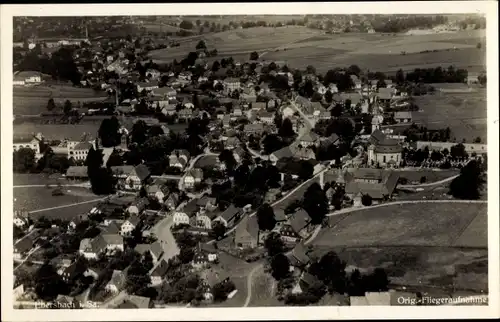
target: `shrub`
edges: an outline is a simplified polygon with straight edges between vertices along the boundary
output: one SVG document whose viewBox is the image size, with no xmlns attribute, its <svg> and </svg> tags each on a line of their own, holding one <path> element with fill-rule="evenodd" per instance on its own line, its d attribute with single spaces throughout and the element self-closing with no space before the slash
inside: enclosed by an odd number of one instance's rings
<svg viewBox="0 0 500 322">
<path fill-rule="evenodd" d="M 362 204 L 365 206 L 371 206 L 372 204 L 372 197 L 369 195 L 363 195 L 361 199 Z"/>
</svg>

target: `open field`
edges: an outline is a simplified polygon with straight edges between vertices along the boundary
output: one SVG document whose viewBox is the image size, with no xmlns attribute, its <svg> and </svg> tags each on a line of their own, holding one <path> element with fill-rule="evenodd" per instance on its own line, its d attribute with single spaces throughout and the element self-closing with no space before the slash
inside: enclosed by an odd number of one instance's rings
<svg viewBox="0 0 500 322">
<path fill-rule="evenodd" d="M 19 114 L 32 115 L 47 111 L 46 107 L 49 99 L 53 98 L 56 104 L 62 105 L 66 100 L 70 100 L 73 104 L 96 101 L 101 101 L 107 98 L 106 94 L 102 92 L 87 88 L 79 88 L 70 86 L 58 85 L 50 85 L 48 86 L 18 87 L 14 87 L 13 92 L 13 114 Z"/>
<path fill-rule="evenodd" d="M 50 175 L 46 174 L 22 174 L 14 173 L 13 176 L 13 186 L 28 185 L 33 185 L 58 184 L 56 183 L 66 184 L 65 180 L 61 180 L 64 179 L 61 174 L 54 174 Z"/>
<path fill-rule="evenodd" d="M 97 134 L 100 124 L 89 123 L 77 124 L 41 124 L 27 123 L 15 124 L 13 127 L 13 133 L 14 137 L 28 137 L 35 133 L 35 134 L 40 132 L 48 139 L 57 140 L 61 140 L 65 138 L 78 140 L 82 137 L 83 133 L 88 133 L 95 138 Z"/>
<path fill-rule="evenodd" d="M 52 196 L 53 188 L 37 187 L 33 188 L 17 188 L 13 190 L 14 204 L 14 211 L 18 210 L 33 211 L 37 210 L 83 202 L 97 199 L 101 197 L 94 195 L 89 189 L 74 187 L 69 187 L 63 188 L 64 196 Z M 44 216 L 56 218 L 71 218 L 79 213 L 83 213 L 90 210 L 93 206 L 92 202 L 81 205 L 39 212 L 33 214 L 35 217 L 40 216 Z"/>
<path fill-rule="evenodd" d="M 425 124 L 430 129 L 451 127 L 451 136 L 456 138 L 457 142 L 461 142 L 464 137 L 467 142 L 472 142 L 475 138 L 479 136 L 483 143 L 487 142 L 487 129 L 486 125 L 487 117 L 486 89 L 476 87 L 475 91 L 464 93 L 444 93 L 437 91 L 432 95 L 419 96 L 415 97 L 415 103 L 420 107 L 421 112 L 413 113 L 413 121 Z"/>
<path fill-rule="evenodd" d="M 478 42 L 485 43 L 485 31 L 478 30 L 411 36 L 405 35 L 354 33 L 327 35 L 320 31 L 298 26 L 288 26 L 277 28 L 264 27 L 245 29 L 237 29 L 203 36 L 208 48 L 217 48 L 220 58 L 231 55 L 237 60 L 246 60 L 250 52 L 255 51 L 266 54 L 264 59 L 286 61 L 292 68 L 304 68 L 308 65 L 314 65 L 318 71 L 323 73 L 334 67 L 346 67 L 355 63 L 363 69 L 392 73 L 400 69 L 407 71 L 418 68 L 454 65 L 461 68 L 466 68 L 470 71 L 481 71 L 485 69 L 485 45 L 480 49 L 475 48 Z M 188 51 L 193 51 L 200 37 L 190 41 L 184 42 L 178 47 L 163 49 L 151 52 L 151 58 L 161 62 L 170 62 L 174 59 L 183 59 Z M 425 49 L 432 52 L 422 53 Z"/>
<path fill-rule="evenodd" d="M 240 53 L 250 53 L 254 51 L 262 52 L 272 50 L 276 47 L 286 45 L 310 37 L 321 34 L 321 32 L 303 27 L 291 26 L 277 28 L 263 27 L 244 29 L 238 29 L 211 34 L 204 35 L 203 39 L 209 49 L 216 48 L 219 56 L 234 55 Z M 181 43 L 179 47 L 163 49 L 150 52 L 151 58 L 159 61 L 170 62 L 174 59 L 181 59 L 187 56 L 187 52 L 194 51 L 199 38 L 195 40 Z"/>
<path fill-rule="evenodd" d="M 338 216 L 331 217 L 333 228 L 322 230 L 312 244 L 320 246 L 342 247 L 415 246 L 421 246 L 446 247 L 455 246 L 456 241 L 460 240 L 462 247 L 468 246 L 467 240 L 460 239 L 463 234 L 467 234 L 467 229 L 476 217 L 487 216 L 487 204 L 463 204 L 423 203 L 421 204 L 412 204 L 396 205 L 364 210 Z M 487 247 L 487 227 L 483 226 L 481 233 L 471 236 L 470 247 Z M 469 229 L 480 230 L 475 226 Z"/>
<path fill-rule="evenodd" d="M 278 300 L 276 295 L 277 287 L 277 283 L 271 275 L 261 270 L 260 274 L 256 273 L 254 277 L 252 289 L 252 297 L 248 307 L 282 306 L 284 304 Z"/>
<path fill-rule="evenodd" d="M 421 177 L 424 176 L 426 177 L 426 183 L 438 182 L 439 181 L 459 174 L 459 170 L 452 169 L 446 170 L 435 171 L 424 169 L 420 169 L 418 170 L 403 170 L 397 172 L 401 178 L 405 178 L 408 180 L 408 184 L 411 184 L 411 182 L 416 181 L 420 182 Z"/>
</svg>

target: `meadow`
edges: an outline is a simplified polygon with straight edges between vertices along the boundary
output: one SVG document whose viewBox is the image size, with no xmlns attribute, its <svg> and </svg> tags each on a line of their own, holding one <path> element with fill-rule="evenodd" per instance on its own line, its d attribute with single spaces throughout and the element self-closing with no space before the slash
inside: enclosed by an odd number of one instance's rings
<svg viewBox="0 0 500 322">
<path fill-rule="evenodd" d="M 13 113 L 19 115 L 32 115 L 47 111 L 46 107 L 49 99 L 53 98 L 56 105 L 62 106 L 67 99 L 74 104 L 97 101 L 101 101 L 107 99 L 107 94 L 103 92 L 87 88 L 81 88 L 64 85 L 42 85 L 44 86 L 22 87 L 14 87 L 13 92 Z"/>
<path fill-rule="evenodd" d="M 488 286 L 487 255 L 487 204 L 451 204 L 412 204 L 390 206 L 364 210 L 341 216 L 330 217 L 330 223 L 333 227 L 322 231 L 312 243 L 316 251 L 334 250 L 350 265 L 364 271 L 368 271 L 376 267 L 384 267 L 393 285 L 415 286 L 419 288 L 444 289 L 451 291 L 462 290 L 477 292 L 487 290 Z"/>
<path fill-rule="evenodd" d="M 29 137 L 33 134 L 41 132 L 47 140 L 61 140 L 66 138 L 69 139 L 78 140 L 82 137 L 84 133 L 89 133 L 94 138 L 96 137 L 100 124 L 96 123 L 68 124 L 37 124 L 29 122 L 25 122 L 25 123 L 13 125 L 13 133 L 14 137 Z"/>
<path fill-rule="evenodd" d="M 480 137 L 483 143 L 487 143 L 487 125 L 486 127 L 487 116 L 486 89 L 482 88 L 475 88 L 474 91 L 463 93 L 443 93 L 438 90 L 433 95 L 415 96 L 415 104 L 422 110 L 413 114 L 413 121 L 426 124 L 427 128 L 432 129 L 438 129 L 450 127 L 451 131 L 451 136 L 456 138 L 457 142 L 461 142 L 463 138 L 468 142 L 472 142 L 476 137 Z M 435 84 L 435 88 L 439 88 L 439 84 Z"/>
<path fill-rule="evenodd" d="M 335 67 L 344 67 L 355 64 L 364 69 L 392 73 L 400 69 L 407 71 L 418 68 L 454 65 L 461 68 L 466 68 L 470 71 L 480 72 L 485 69 L 485 32 L 481 30 L 463 31 L 452 33 L 429 34 L 419 35 L 350 33 L 344 34 L 325 34 L 321 31 L 298 26 L 288 26 L 276 28 L 264 27 L 244 29 L 238 29 L 204 35 L 183 43 L 178 47 L 163 49 L 151 52 L 151 58 L 159 62 L 170 62 L 174 59 L 183 59 L 188 51 L 193 51 L 199 39 L 204 39 L 208 48 L 216 48 L 218 52 L 218 59 L 231 56 L 236 60 L 247 60 L 251 52 L 256 51 L 260 53 L 263 60 L 286 61 L 291 68 L 304 68 L 309 65 L 313 65 L 319 72 L 324 73 L 328 70 Z M 478 43 L 484 44 L 480 49 L 475 48 Z"/>
</svg>

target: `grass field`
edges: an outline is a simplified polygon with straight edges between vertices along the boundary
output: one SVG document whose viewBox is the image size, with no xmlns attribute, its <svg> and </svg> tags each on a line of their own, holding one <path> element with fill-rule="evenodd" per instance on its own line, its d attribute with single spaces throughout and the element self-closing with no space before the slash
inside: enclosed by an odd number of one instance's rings
<svg viewBox="0 0 500 322">
<path fill-rule="evenodd" d="M 14 87 L 13 92 L 13 114 L 19 114 L 32 115 L 47 111 L 46 107 L 49 99 L 53 98 L 56 104 L 62 106 L 66 100 L 70 100 L 73 104 L 103 100 L 107 98 L 106 94 L 102 92 L 87 88 L 80 88 L 62 85 L 50 85 L 48 86 L 20 87 Z"/>
<path fill-rule="evenodd" d="M 487 119 L 486 90 L 482 88 L 476 88 L 475 91 L 466 93 L 443 93 L 438 91 L 432 95 L 419 96 L 415 97 L 415 102 L 420 108 L 422 112 L 413 113 L 413 120 L 416 122 L 423 122 L 429 129 L 444 128 L 449 126 L 452 132 L 451 136 L 456 138 L 457 142 L 461 142 L 464 137 L 467 142 L 472 142 L 475 138 L 479 136 L 483 142 L 487 142 L 487 128 L 486 123 Z"/>
<path fill-rule="evenodd" d="M 316 251 L 334 250 L 350 265 L 364 271 L 379 267 L 385 267 L 392 284 L 443 289 L 451 291 L 456 289 L 476 291 L 487 290 L 487 204 L 416 204 L 414 205 L 391 206 L 356 212 L 349 215 L 330 217 L 333 228 L 322 231 L 313 243 Z"/>
<path fill-rule="evenodd" d="M 65 184 L 64 180 L 60 180 L 63 178 L 62 175 L 58 174 L 49 175 L 45 174 L 13 174 L 13 183 L 16 187 L 16 185 L 35 185 L 56 184 L 60 182 L 61 184 Z"/>
<path fill-rule="evenodd" d="M 473 71 L 480 71 L 485 69 L 485 45 L 480 49 L 475 48 L 478 42 L 485 43 L 485 31 L 479 30 L 423 35 L 402 35 L 351 33 L 345 34 L 327 35 L 320 31 L 298 26 L 289 26 L 277 28 L 262 27 L 260 28 L 238 29 L 206 35 L 202 37 L 209 48 L 217 48 L 219 55 L 218 59 L 231 55 L 237 60 L 246 60 L 250 52 L 255 51 L 266 54 L 262 58 L 266 60 L 277 60 L 286 61 L 292 68 L 304 68 L 308 65 L 314 65 L 318 71 L 323 73 L 334 67 L 346 67 L 353 64 L 372 71 L 394 72 L 401 68 L 406 71 L 417 68 L 453 65 Z M 183 42 L 180 47 L 164 49 L 151 52 L 151 57 L 159 62 L 170 62 L 174 59 L 181 59 L 185 57 L 186 53 L 193 50 L 200 38 L 195 40 Z M 421 53 L 427 50 L 432 52 Z"/>
<path fill-rule="evenodd" d="M 430 183 L 439 181 L 453 176 L 459 174 L 459 171 L 454 169 L 437 171 L 428 170 L 422 169 L 424 170 L 409 170 L 397 171 L 401 178 L 406 178 L 409 184 L 414 181 L 420 182 L 420 177 L 425 176 L 426 178 L 426 183 Z"/>
<path fill-rule="evenodd" d="M 37 133 L 41 132 L 47 139 L 57 140 L 61 140 L 65 138 L 76 140 L 78 140 L 82 137 L 83 133 L 88 133 L 95 138 L 97 134 L 100 124 L 96 123 L 68 124 L 45 124 L 24 123 L 20 124 L 15 124 L 13 127 L 13 133 L 14 137 L 28 137 L 34 133 Z"/>
<path fill-rule="evenodd" d="M 83 202 L 100 198 L 101 197 L 95 195 L 87 189 L 83 188 L 71 187 L 63 188 L 64 196 L 52 196 L 53 188 L 37 187 L 33 188 L 16 188 L 13 190 L 14 204 L 14 210 L 32 211 Z M 43 216 L 55 218 L 64 218 L 69 219 L 80 213 L 88 212 L 93 207 L 94 203 L 87 203 L 81 205 L 33 213 L 33 217 L 38 217 Z"/>
<path fill-rule="evenodd" d="M 460 240 L 460 246 L 467 247 L 467 241 L 461 236 L 467 234 L 469 229 L 481 230 L 480 233 L 476 233 L 469 242 L 476 247 L 487 247 L 487 227 L 485 226 L 480 229 L 476 226 L 469 226 L 476 217 L 487 216 L 487 204 L 437 204 L 423 203 L 421 204 L 413 204 L 397 205 L 363 210 L 338 216 L 331 217 L 333 228 L 322 230 L 313 243 L 317 245 L 334 247 L 341 246 L 349 247 L 390 246 L 420 246 L 447 247 L 454 246 L 456 242 Z"/>
</svg>

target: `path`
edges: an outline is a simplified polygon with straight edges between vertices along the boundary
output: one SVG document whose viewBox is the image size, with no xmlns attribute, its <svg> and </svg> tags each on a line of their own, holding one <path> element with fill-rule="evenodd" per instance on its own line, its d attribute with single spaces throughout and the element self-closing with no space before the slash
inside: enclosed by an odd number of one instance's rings
<svg viewBox="0 0 500 322">
<path fill-rule="evenodd" d="M 417 188 L 428 187 L 438 185 L 451 181 L 459 176 L 460 175 L 455 175 L 441 180 L 439 181 L 428 183 L 413 185 L 399 185 L 396 187 L 401 188 Z"/>
<path fill-rule="evenodd" d="M 326 217 L 331 217 L 339 215 L 353 212 L 357 211 L 370 209 L 383 207 L 395 205 L 412 204 L 425 203 L 468 203 L 468 204 L 472 203 L 487 204 L 487 200 L 449 200 L 443 199 L 445 200 L 407 200 L 391 202 L 384 203 L 367 207 L 351 208 L 345 208 L 335 212 L 327 214 Z M 317 226 L 312 235 L 303 243 L 306 245 L 312 242 L 317 236 L 321 230 L 322 226 Z"/>
<path fill-rule="evenodd" d="M 14 185 L 13 188 L 36 188 L 45 187 L 49 188 L 64 187 L 81 187 L 88 188 L 90 187 L 90 183 L 88 182 L 84 182 L 86 183 L 74 184 L 60 184 L 62 185 L 54 184 L 32 185 Z"/>
<path fill-rule="evenodd" d="M 262 263 L 256 266 L 252 269 L 247 277 L 247 295 L 244 305 L 243 303 L 243 307 L 247 307 L 249 305 L 252 296 L 253 276 L 256 272 L 262 268 L 263 268 L 263 264 Z"/>
<path fill-rule="evenodd" d="M 14 268 L 14 272 L 26 262 L 30 256 L 38 250 L 41 246 L 38 246 L 34 248 L 30 250 L 30 251 L 24 258 L 19 265 Z"/>
<path fill-rule="evenodd" d="M 203 153 L 190 160 L 187 167 L 186 167 L 182 176 L 180 177 L 179 184 L 178 186 L 179 190 L 184 190 L 183 187 L 183 185 L 184 179 L 188 172 L 190 170 L 193 168 L 197 161 L 203 157 L 208 156 L 219 156 L 215 153 L 210 152 L 208 148 L 206 148 Z"/>
<path fill-rule="evenodd" d="M 108 196 L 105 197 L 96 199 L 94 199 L 81 202 L 64 205 L 53 207 L 48 208 L 40 209 L 29 211 L 30 214 L 41 212 L 58 209 L 70 207 L 79 205 L 83 204 L 94 203 L 100 201 L 102 201 L 110 197 Z"/>
<path fill-rule="evenodd" d="M 151 270 L 151 273 L 157 267 L 162 260 L 166 261 L 180 253 L 180 251 L 177 245 L 174 237 L 170 229 L 173 224 L 173 215 L 167 215 L 167 217 L 161 220 L 158 224 L 153 227 L 152 232 L 158 239 L 160 242 L 164 251 L 164 253 Z"/>
<path fill-rule="evenodd" d="M 308 39 L 316 36 L 318 35 L 310 35 L 306 37 L 296 40 L 293 41 L 283 45 L 278 46 L 273 49 L 270 49 L 265 51 L 259 55 L 259 59 L 260 59 L 265 55 L 272 51 L 281 50 L 291 45 Z"/>
</svg>

